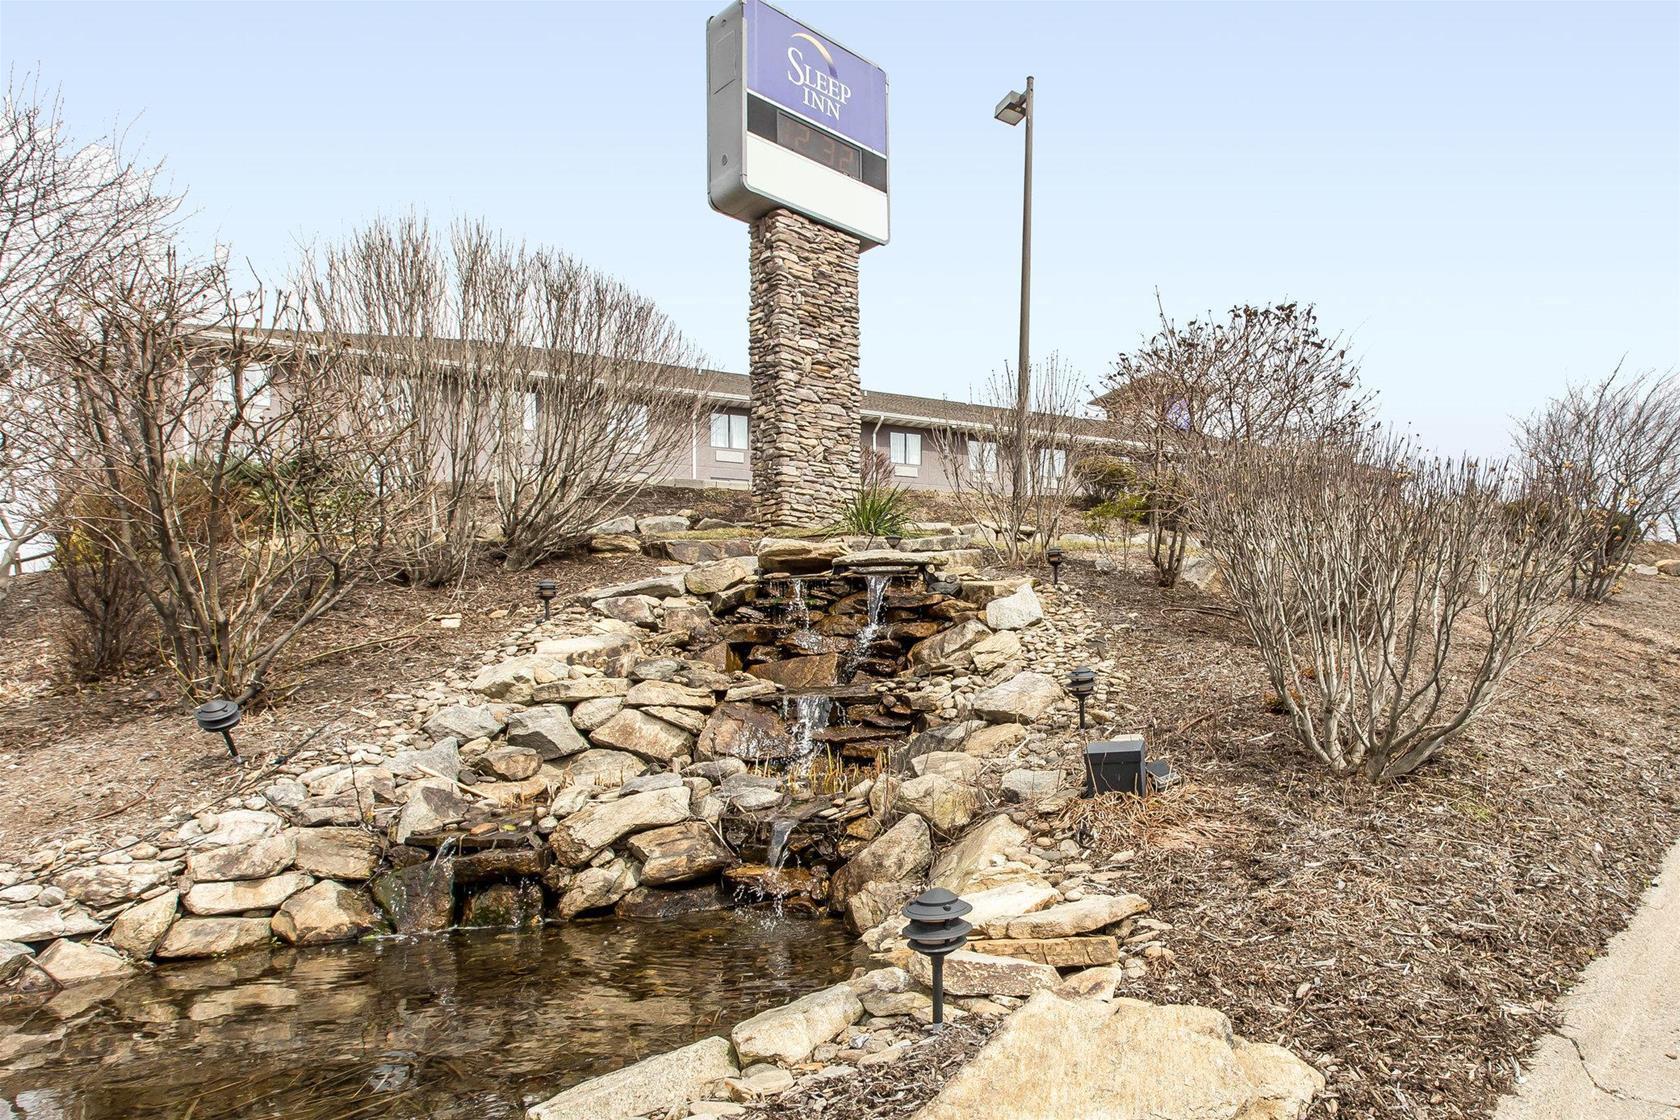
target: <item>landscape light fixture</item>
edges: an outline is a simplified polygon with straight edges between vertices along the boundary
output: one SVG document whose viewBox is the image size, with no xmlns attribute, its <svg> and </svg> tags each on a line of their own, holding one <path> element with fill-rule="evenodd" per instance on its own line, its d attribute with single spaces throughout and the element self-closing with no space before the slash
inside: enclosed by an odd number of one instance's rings
<svg viewBox="0 0 1680 1120">
<path fill-rule="evenodd" d="M 1046 558 L 1052 570 L 1053 580 L 1053 586 L 1059 587 L 1059 571 L 1065 557 L 1063 549 L 1056 545 L 1051 545 L 1046 550 Z"/>
<path fill-rule="evenodd" d="M 231 757 L 237 764 L 243 761 L 236 748 L 231 735 L 231 729 L 238 725 L 242 717 L 242 710 L 236 702 L 223 698 L 218 698 L 207 702 L 195 710 L 194 717 L 201 730 L 221 734 Z"/>
<path fill-rule="evenodd" d="M 1077 699 L 1079 710 L 1079 728 L 1084 729 L 1087 724 L 1086 707 L 1088 699 L 1093 695 L 1096 674 L 1090 667 L 1082 666 L 1073 669 L 1068 678 L 1068 689 Z"/>
<path fill-rule="evenodd" d="M 919 895 L 903 908 L 902 913 L 909 921 L 904 930 L 909 948 L 929 958 L 932 971 L 932 1024 L 937 1027 L 943 1025 L 943 958 L 963 946 L 973 926 L 961 917 L 970 912 L 973 907 L 947 889 L 935 887 Z"/>
<path fill-rule="evenodd" d="M 888 535 L 885 539 L 889 549 L 898 550 L 904 538 L 899 535 Z"/>
<path fill-rule="evenodd" d="M 551 602 L 557 596 L 558 588 L 556 581 L 544 578 L 538 581 L 536 585 L 536 596 L 542 601 L 543 611 L 543 622 L 549 622 L 551 615 Z"/>
</svg>

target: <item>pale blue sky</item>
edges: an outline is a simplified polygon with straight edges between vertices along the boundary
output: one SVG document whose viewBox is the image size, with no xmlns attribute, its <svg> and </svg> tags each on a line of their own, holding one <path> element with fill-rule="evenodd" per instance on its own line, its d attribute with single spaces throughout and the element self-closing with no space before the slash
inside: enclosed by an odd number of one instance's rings
<svg viewBox="0 0 1680 1120">
<path fill-rule="evenodd" d="M 783 3 L 790 12 L 885 67 L 891 79 L 893 242 L 864 256 L 862 378 L 866 387 L 960 398 L 1014 356 L 1021 134 L 990 119 L 994 102 L 1031 71 L 1038 81 L 1034 352 L 1058 349 L 1093 381 L 1152 324 L 1156 286 L 1175 315 L 1285 298 L 1318 302 L 1324 322 L 1349 331 L 1392 420 L 1411 423 L 1440 447 L 1501 451 L 1511 415 L 1530 410 L 1568 378 L 1602 374 L 1624 356 L 1636 368 L 1680 365 L 1680 4 L 1093 4 Z M 84 132 L 124 119 L 190 193 L 195 244 L 224 239 L 267 274 L 280 274 L 302 240 L 337 237 L 368 216 L 413 208 L 484 216 L 508 232 L 562 247 L 653 295 L 723 368 L 745 369 L 746 227 L 707 208 L 704 183 L 703 24 L 721 4 L 0 4 L 0 52 L 7 67 L 39 67 Z"/>
</svg>

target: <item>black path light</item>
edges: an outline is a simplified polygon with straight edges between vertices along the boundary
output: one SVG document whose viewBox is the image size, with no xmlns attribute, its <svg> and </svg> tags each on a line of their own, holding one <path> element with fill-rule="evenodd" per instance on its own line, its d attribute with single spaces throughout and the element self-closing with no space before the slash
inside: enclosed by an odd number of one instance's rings
<svg viewBox="0 0 1680 1120">
<path fill-rule="evenodd" d="M 1072 670 L 1068 679 L 1068 689 L 1077 699 L 1079 710 L 1079 726 L 1082 730 L 1087 725 L 1086 708 L 1088 699 L 1093 695 L 1096 676 L 1094 670 L 1087 666 L 1081 666 Z"/>
<path fill-rule="evenodd" d="M 1052 570 L 1053 580 L 1053 586 L 1059 586 L 1059 572 L 1064 559 L 1064 551 L 1059 545 L 1051 545 L 1046 550 L 1045 556 Z"/>
<path fill-rule="evenodd" d="M 536 595 L 542 602 L 544 623 L 550 621 L 551 602 L 557 596 L 558 588 L 556 581 L 544 578 L 536 582 Z"/>
<path fill-rule="evenodd" d="M 932 973 L 932 1023 L 937 1026 L 943 1024 L 943 960 L 945 956 L 961 948 L 973 926 L 961 917 L 972 910 L 972 906 L 948 890 L 936 887 L 924 892 L 905 906 L 901 913 L 910 920 L 904 930 L 910 948 L 930 958 Z"/>
<path fill-rule="evenodd" d="M 231 729 L 238 725 L 242 717 L 242 710 L 236 702 L 225 698 L 218 698 L 207 702 L 195 710 L 194 717 L 199 727 L 206 732 L 221 733 L 230 755 L 236 762 L 242 762 L 231 735 Z"/>
</svg>

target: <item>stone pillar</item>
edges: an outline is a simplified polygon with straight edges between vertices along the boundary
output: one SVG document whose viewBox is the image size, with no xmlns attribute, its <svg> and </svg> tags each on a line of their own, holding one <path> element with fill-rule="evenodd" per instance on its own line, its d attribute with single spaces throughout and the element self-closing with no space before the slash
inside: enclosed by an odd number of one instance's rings
<svg viewBox="0 0 1680 1120">
<path fill-rule="evenodd" d="M 834 523 L 844 502 L 857 490 L 860 476 L 859 289 L 858 267 L 859 245 L 855 238 L 783 208 L 753 221 L 750 236 L 751 299 L 749 316 L 750 442 L 755 516 L 761 525 L 813 526 Z"/>
</svg>

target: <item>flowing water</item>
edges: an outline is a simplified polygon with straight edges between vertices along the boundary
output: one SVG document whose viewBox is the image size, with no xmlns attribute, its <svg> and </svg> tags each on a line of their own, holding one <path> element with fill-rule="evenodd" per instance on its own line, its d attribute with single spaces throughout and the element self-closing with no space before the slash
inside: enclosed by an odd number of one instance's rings
<svg viewBox="0 0 1680 1120">
<path fill-rule="evenodd" d="M 280 1117 L 290 1120 L 516 1120 L 527 1106 L 579 1081 L 690 1042 L 849 975 L 855 945 L 837 922 L 785 920 L 725 911 L 650 922 L 586 920 L 525 933 L 457 933 L 417 938 L 392 938 L 320 949 L 259 951 L 221 960 L 166 966 L 132 981 L 78 984 L 33 1011 L 0 1009 L 0 1120 L 163 1120 Z"/>
<path fill-rule="evenodd" d="M 811 760 L 817 751 L 816 734 L 829 726 L 834 703 L 831 697 L 821 694 L 813 693 L 783 697 L 782 716 L 788 727 L 790 739 L 795 749 L 794 767 Z"/>
<path fill-rule="evenodd" d="M 867 610 L 866 623 L 857 635 L 848 664 L 848 671 L 854 671 L 867 654 L 871 645 L 880 631 L 884 598 L 890 576 L 881 574 L 870 574 L 865 577 Z"/>
</svg>

